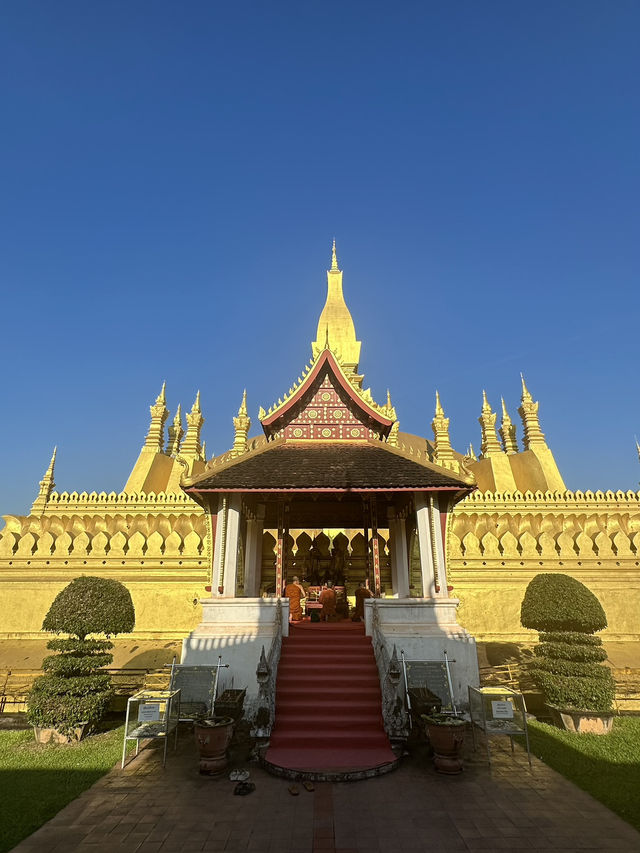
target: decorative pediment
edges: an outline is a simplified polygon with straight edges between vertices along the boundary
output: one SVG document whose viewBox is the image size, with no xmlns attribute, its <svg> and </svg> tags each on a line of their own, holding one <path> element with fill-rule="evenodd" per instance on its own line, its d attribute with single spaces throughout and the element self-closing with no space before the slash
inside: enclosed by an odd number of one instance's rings
<svg viewBox="0 0 640 853">
<path fill-rule="evenodd" d="M 290 441 L 359 441 L 382 440 L 388 435 L 395 419 L 393 410 L 388 406 L 381 407 L 373 400 L 369 389 L 363 391 L 351 382 L 333 352 L 328 347 L 317 355 L 304 375 L 288 394 L 266 413 L 262 409 L 260 419 L 267 438 L 278 436 Z"/>
</svg>

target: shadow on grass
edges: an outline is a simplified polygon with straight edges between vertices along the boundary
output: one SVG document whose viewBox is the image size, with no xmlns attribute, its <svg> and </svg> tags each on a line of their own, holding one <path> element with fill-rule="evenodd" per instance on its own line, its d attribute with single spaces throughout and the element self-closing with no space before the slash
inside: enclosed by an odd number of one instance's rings
<svg viewBox="0 0 640 853">
<path fill-rule="evenodd" d="M 615 720 L 614 732 L 606 736 L 572 734 L 539 722 L 529 724 L 529 736 L 532 753 L 605 805 L 636 828 L 640 829 L 640 720 L 627 718 Z"/>
<path fill-rule="evenodd" d="M 35 743 L 32 731 L 8 731 L 0 733 L 0 789 L 2 793 L 2 817 L 0 821 L 0 853 L 8 851 L 54 816 L 66 805 L 92 785 L 115 765 L 121 753 L 123 733 L 121 720 L 104 720 L 100 732 L 79 743 L 68 745 L 40 745 Z"/>
</svg>

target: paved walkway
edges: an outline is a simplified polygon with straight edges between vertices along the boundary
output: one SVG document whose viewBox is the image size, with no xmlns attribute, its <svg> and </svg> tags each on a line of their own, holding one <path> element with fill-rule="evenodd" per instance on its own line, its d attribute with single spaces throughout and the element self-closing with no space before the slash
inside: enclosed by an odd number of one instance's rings
<svg viewBox="0 0 640 853">
<path fill-rule="evenodd" d="M 561 851 L 565 853 L 576 851 L 640 851 L 640 833 L 536 759 L 531 774 L 524 755 L 518 750 L 513 758 L 506 744 L 497 739 L 492 770 L 488 768 L 483 751 L 471 756 L 462 775 L 451 778 L 437 774 L 428 760 L 419 752 L 405 760 L 396 772 L 374 779 L 352 783 L 317 783 L 312 794 L 299 785 L 299 796 L 289 794 L 290 782 L 270 776 L 254 763 L 246 764 L 257 790 L 243 797 L 233 795 L 235 782 L 198 776 L 195 749 L 186 732 L 163 771 L 158 749 L 148 748 L 122 772 L 118 766 L 15 849 L 16 853 L 103 853 L 171 853 L 201 851 L 251 851 L 257 853 L 358 853 L 362 851 L 456 853 L 472 851 Z"/>
</svg>

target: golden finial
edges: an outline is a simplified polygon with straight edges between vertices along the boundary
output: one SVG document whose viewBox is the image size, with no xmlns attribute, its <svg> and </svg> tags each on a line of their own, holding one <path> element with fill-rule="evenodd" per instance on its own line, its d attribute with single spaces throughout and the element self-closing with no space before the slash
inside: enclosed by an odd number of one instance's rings
<svg viewBox="0 0 640 853">
<path fill-rule="evenodd" d="M 162 385 L 161 391 L 156 400 L 156 405 L 162 405 L 166 404 L 166 381 L 164 381 Z"/>
<path fill-rule="evenodd" d="M 436 405 L 435 414 L 438 415 L 444 415 L 444 411 L 442 407 L 440 399 L 438 390 L 436 390 Z"/>
<path fill-rule="evenodd" d="M 191 411 L 195 413 L 196 412 L 201 412 L 200 397 L 200 390 L 198 390 L 196 396 L 193 406 Z"/>
<path fill-rule="evenodd" d="M 266 414 L 264 407 L 260 406 L 259 408 L 259 412 L 258 414 L 259 420 L 263 420 L 265 418 Z"/>
<path fill-rule="evenodd" d="M 521 372 L 522 388 L 522 394 L 521 405 L 518 410 L 523 422 L 524 430 L 524 446 L 526 450 L 536 446 L 547 447 L 544 434 L 541 430 L 538 412 L 539 406 L 539 402 L 534 402 L 533 398 L 526 385 L 523 374 Z"/>
<path fill-rule="evenodd" d="M 42 479 L 39 484 L 39 493 L 31 509 L 31 514 L 36 514 L 43 511 L 46 504 L 51 493 L 55 488 L 54 475 L 54 470 L 57 451 L 57 445 L 54 449 L 49 465 Z"/>
<path fill-rule="evenodd" d="M 523 373 L 520 373 L 521 378 L 522 388 L 522 401 L 531 401 L 533 398 L 526 385 Z"/>
<path fill-rule="evenodd" d="M 238 415 L 247 415 L 246 394 L 247 394 L 246 389 L 244 389 L 243 394 L 242 401 L 240 407 L 238 411 Z"/>
<path fill-rule="evenodd" d="M 516 427 L 512 422 L 508 413 L 504 399 L 501 396 L 502 414 L 502 420 L 500 429 L 498 431 L 501 437 L 503 448 L 506 453 L 511 454 L 518 453 L 518 447 L 516 433 Z"/>
<path fill-rule="evenodd" d="M 180 443 L 184 435 L 184 431 L 182 427 L 181 416 L 181 406 L 179 403 L 175 415 L 172 425 L 169 428 L 169 439 L 167 453 L 171 456 L 177 456 L 179 452 Z"/>
<path fill-rule="evenodd" d="M 483 388 L 483 400 L 482 411 L 491 413 L 492 411 L 489 403 L 487 397 L 486 392 Z"/>
<path fill-rule="evenodd" d="M 336 242 L 334 238 L 332 248 L 332 256 L 331 271 L 338 271 L 338 266 L 336 250 Z"/>
</svg>

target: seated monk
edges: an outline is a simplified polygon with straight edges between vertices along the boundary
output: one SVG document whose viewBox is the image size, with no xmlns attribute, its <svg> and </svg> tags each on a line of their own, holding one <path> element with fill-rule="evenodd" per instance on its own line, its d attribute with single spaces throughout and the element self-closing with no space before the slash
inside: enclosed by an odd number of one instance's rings
<svg viewBox="0 0 640 853">
<path fill-rule="evenodd" d="M 322 605 L 322 609 L 321 618 L 327 622 L 329 617 L 335 616 L 336 612 L 336 603 L 337 599 L 335 590 L 333 588 L 333 583 L 329 579 L 319 596 L 318 600 Z"/>
<path fill-rule="evenodd" d="M 367 588 L 365 583 L 363 580 L 355 591 L 355 608 L 353 617 L 353 621 L 362 621 L 364 618 L 364 603 L 365 599 L 372 597 L 371 591 Z"/>
<path fill-rule="evenodd" d="M 303 617 L 301 605 L 301 599 L 305 597 L 306 593 L 297 576 L 294 576 L 292 582 L 288 583 L 285 588 L 284 595 L 289 599 L 290 605 L 290 621 L 301 621 Z"/>
</svg>

